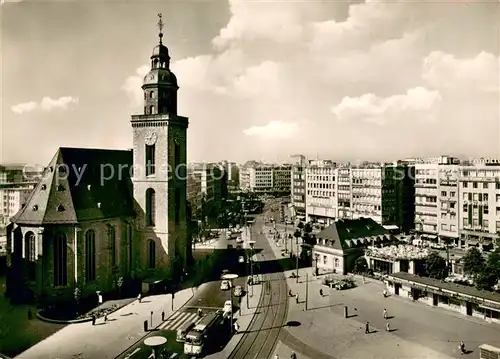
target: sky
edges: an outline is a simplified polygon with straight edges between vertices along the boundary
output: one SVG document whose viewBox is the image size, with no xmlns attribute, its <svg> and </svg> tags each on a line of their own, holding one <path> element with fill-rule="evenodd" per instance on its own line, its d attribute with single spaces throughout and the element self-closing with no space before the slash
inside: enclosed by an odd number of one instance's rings
<svg viewBox="0 0 500 359">
<path fill-rule="evenodd" d="M 380 160 L 448 154 L 463 156 L 500 157 L 500 5 L 498 1 L 358 1 L 246 1 L 236 0 L 145 2 L 133 1 L 40 1 L 2 2 L 1 11 L 1 142 L 0 162 L 47 163 L 59 146 L 127 149 L 133 147 L 130 114 L 141 114 L 143 96 L 141 86 L 152 49 L 158 43 L 157 14 L 161 12 L 165 23 L 164 42 L 169 48 L 172 59 L 171 67 L 179 82 L 179 114 L 191 118 L 188 133 L 188 161 L 234 160 L 241 163 L 247 160 L 285 161 L 295 154 L 345 161 Z"/>
</svg>

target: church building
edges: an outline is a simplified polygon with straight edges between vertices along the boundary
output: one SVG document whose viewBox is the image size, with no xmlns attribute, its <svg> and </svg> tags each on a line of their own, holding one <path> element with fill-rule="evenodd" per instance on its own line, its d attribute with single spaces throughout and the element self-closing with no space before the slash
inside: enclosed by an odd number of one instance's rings
<svg viewBox="0 0 500 359">
<path fill-rule="evenodd" d="M 154 47 L 150 62 L 151 66 L 143 81 L 144 103 L 143 114 L 132 116 L 133 150 L 118 150 L 75 148 L 59 148 L 23 207 L 12 219 L 7 228 L 7 245 L 8 263 L 7 296 L 18 301 L 32 299 L 45 303 L 72 300 L 77 287 L 82 298 L 99 292 L 114 292 L 121 283 L 162 280 L 178 280 L 185 268 L 190 255 L 187 223 L 186 174 L 188 118 L 177 114 L 177 79 L 170 69 L 169 49 L 162 43 L 162 18 L 159 14 L 159 44 Z"/>
</svg>

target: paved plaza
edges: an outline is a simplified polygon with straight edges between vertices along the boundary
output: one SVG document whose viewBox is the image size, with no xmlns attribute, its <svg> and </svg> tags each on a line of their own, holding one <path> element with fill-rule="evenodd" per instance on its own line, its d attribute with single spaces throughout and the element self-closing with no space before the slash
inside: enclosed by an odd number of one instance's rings
<svg viewBox="0 0 500 359">
<path fill-rule="evenodd" d="M 293 271 L 287 272 L 288 285 L 294 294 L 299 293 L 299 304 L 295 304 L 295 298 L 290 298 L 288 321 L 297 321 L 301 325 L 284 328 L 281 339 L 276 349 L 281 358 L 289 358 L 291 351 L 295 350 L 298 358 L 316 359 L 320 357 L 341 359 L 391 358 L 406 359 L 444 359 L 461 357 L 458 347 L 459 341 L 464 340 L 467 349 L 472 351 L 468 356 L 474 358 L 478 357 L 478 345 L 485 343 L 500 347 L 500 326 L 475 318 L 465 317 L 456 313 L 414 302 L 406 298 L 396 297 L 384 298 L 382 294 L 384 287 L 383 283 L 367 278 L 364 284 L 361 277 L 353 277 L 359 287 L 343 291 L 331 290 L 321 284 L 322 276 L 316 278 L 312 276 L 313 268 L 300 269 L 299 283 L 289 277 Z M 305 310 L 305 276 L 307 272 L 309 280 L 309 290 L 308 311 Z M 385 331 L 386 321 L 383 317 L 383 308 L 388 310 L 391 332 Z M 366 320 L 370 322 L 371 333 L 367 335 L 364 332 Z M 344 318 L 344 306 L 348 306 L 349 318 Z M 277 256 L 282 248 L 272 244 Z M 322 298 L 319 293 L 320 287 L 325 292 Z"/>
<path fill-rule="evenodd" d="M 20 359 L 37 359 L 41 358 L 48 359 L 98 359 L 113 358 L 144 336 L 143 325 L 144 320 L 151 321 L 151 312 L 153 312 L 153 327 L 158 326 L 161 322 L 161 314 L 164 310 L 167 317 L 172 313 L 172 294 L 165 294 L 145 297 L 140 304 L 137 300 L 109 315 L 106 324 L 101 317 L 95 326 L 90 322 L 69 325 L 25 351 L 15 358 Z M 194 290 L 189 288 L 175 294 L 174 305 L 174 311 L 180 308 L 193 296 Z"/>
</svg>

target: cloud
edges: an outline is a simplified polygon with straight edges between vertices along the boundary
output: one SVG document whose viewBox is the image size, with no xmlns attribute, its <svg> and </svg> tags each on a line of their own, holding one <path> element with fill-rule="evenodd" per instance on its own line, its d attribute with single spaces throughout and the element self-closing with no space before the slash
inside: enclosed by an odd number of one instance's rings
<svg viewBox="0 0 500 359">
<path fill-rule="evenodd" d="M 294 152 L 309 154 L 349 154 L 359 149 L 356 143 L 385 142 L 398 138 L 400 142 L 391 142 L 397 150 L 386 148 L 368 148 L 367 153 L 374 156 L 401 156 L 426 155 L 425 151 L 460 152 L 470 143 L 482 155 L 495 155 L 498 141 L 498 98 L 490 95 L 498 86 L 498 44 L 491 29 L 498 28 L 498 3 L 455 4 L 451 7 L 447 3 L 369 0 L 361 3 L 337 2 L 273 2 L 229 0 L 230 19 L 212 38 L 212 50 L 173 62 L 171 67 L 177 76 L 180 88 L 179 97 L 190 118 L 190 136 L 197 148 L 189 151 L 195 156 L 203 156 L 210 150 L 214 157 L 226 156 L 225 148 L 201 148 L 206 132 L 215 128 L 226 131 L 229 145 L 235 148 L 233 155 L 240 159 L 272 153 L 286 154 L 289 149 L 272 141 L 261 148 L 253 141 L 255 137 L 268 138 L 313 139 L 306 141 L 294 141 Z M 134 94 L 136 107 L 142 103 L 141 76 L 134 75 L 135 83 L 128 78 L 123 88 Z M 433 120 L 433 131 L 425 137 L 436 146 L 423 148 L 418 140 L 407 138 L 407 134 L 428 131 L 428 120 Z M 482 140 L 478 128 L 489 128 L 489 141 Z M 477 124 L 473 126 L 470 121 L 472 108 L 476 111 Z M 468 23 L 466 37 L 460 29 L 463 23 Z M 300 123 L 301 118 L 311 119 L 307 125 Z M 341 134 L 332 142 L 332 133 Z M 450 126 L 461 131 L 448 131 Z M 366 122 L 380 124 L 376 128 Z"/>
<path fill-rule="evenodd" d="M 295 136 L 299 132 L 299 128 L 298 124 L 294 123 L 279 121 L 272 121 L 262 126 L 253 126 L 242 131 L 247 136 L 252 136 L 265 138 L 276 139 L 287 139 Z"/>
<path fill-rule="evenodd" d="M 441 100 L 441 96 L 438 91 L 431 91 L 421 87 L 417 87 L 409 90 L 404 94 L 395 95 L 384 98 L 378 97 L 373 94 L 367 94 L 357 97 L 344 97 L 339 104 L 333 107 L 332 111 L 339 120 L 362 120 L 380 125 L 384 124 L 389 120 L 399 119 L 401 120 L 407 117 L 415 117 L 430 119 L 431 110 Z"/>
<path fill-rule="evenodd" d="M 11 106 L 11 110 L 16 114 L 20 114 L 32 112 L 38 110 L 47 111 L 51 111 L 56 109 L 63 110 L 67 110 L 73 107 L 71 105 L 77 105 L 79 100 L 77 98 L 69 96 L 64 96 L 57 99 L 53 99 L 49 97 L 43 97 L 40 102 L 31 101 Z"/>
<path fill-rule="evenodd" d="M 20 103 L 16 105 L 13 105 L 11 108 L 12 111 L 17 114 L 23 114 L 21 113 L 31 112 L 37 109 L 38 105 L 37 102 L 32 101 L 30 102 Z"/>
<path fill-rule="evenodd" d="M 131 103 L 132 107 L 136 108 L 141 106 L 143 102 L 144 95 L 141 87 L 143 83 L 144 77 L 151 67 L 147 65 L 142 65 L 136 69 L 135 74 L 126 78 L 121 88 L 127 95 Z"/>
<path fill-rule="evenodd" d="M 434 51 L 425 58 L 422 73 L 422 78 L 431 85 L 437 88 L 454 89 L 470 91 L 472 89 L 488 92 L 495 92 L 500 90 L 500 57 L 494 55 L 483 51 L 471 58 L 458 58 L 453 55 L 438 51 Z"/>
</svg>

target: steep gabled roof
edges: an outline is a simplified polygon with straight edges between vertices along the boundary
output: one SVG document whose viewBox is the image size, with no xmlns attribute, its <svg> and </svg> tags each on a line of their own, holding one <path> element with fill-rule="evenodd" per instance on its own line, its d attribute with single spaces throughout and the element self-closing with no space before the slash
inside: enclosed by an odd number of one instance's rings
<svg viewBox="0 0 500 359">
<path fill-rule="evenodd" d="M 46 224 L 76 223 L 124 216 L 133 215 L 133 199 L 130 172 L 132 165 L 132 151 L 73 148 L 60 148 L 46 169 L 42 178 L 33 191 L 24 207 L 12 218 L 12 222 L 19 224 L 41 225 Z"/>
<path fill-rule="evenodd" d="M 369 218 L 359 218 L 361 219 L 345 220 L 339 220 L 335 222 L 328 227 L 324 229 L 315 236 L 319 239 L 323 239 L 323 244 L 331 248 L 339 250 L 344 250 L 352 248 L 362 247 L 370 244 L 365 238 L 373 236 L 381 236 L 389 233 L 384 227 L 373 220 Z"/>
</svg>

